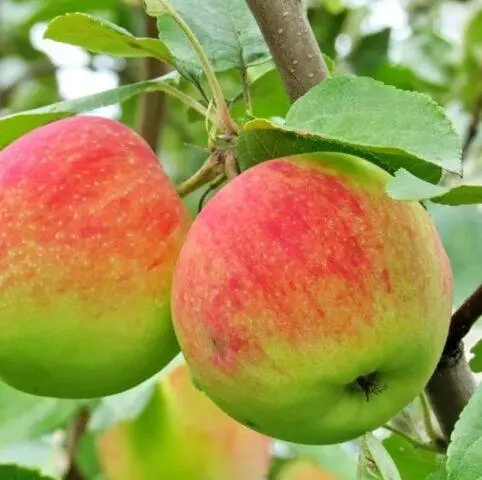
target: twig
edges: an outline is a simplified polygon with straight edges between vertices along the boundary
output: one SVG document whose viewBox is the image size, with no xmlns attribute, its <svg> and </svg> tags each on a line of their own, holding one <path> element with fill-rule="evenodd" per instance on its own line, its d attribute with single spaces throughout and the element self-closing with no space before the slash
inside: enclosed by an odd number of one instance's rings
<svg viewBox="0 0 482 480">
<path fill-rule="evenodd" d="M 457 351 L 460 345 L 460 343 L 475 323 L 482 315 L 482 283 L 465 301 L 452 316 L 450 328 L 447 340 L 444 349 L 443 355 L 445 357 L 454 355 Z"/>
<path fill-rule="evenodd" d="M 78 446 L 81 439 L 86 431 L 90 416 L 90 411 L 86 408 L 82 408 L 67 429 L 66 447 L 68 459 L 68 468 L 62 479 L 65 480 L 84 480 L 84 477 L 81 471 L 80 471 L 76 462 L 76 455 Z"/>
<path fill-rule="evenodd" d="M 246 0 L 264 36 L 291 100 L 293 101 L 304 95 L 308 90 L 330 75 L 329 71 L 310 26 L 301 0 L 278 0 L 274 1 L 258 0 Z"/>
<path fill-rule="evenodd" d="M 464 140 L 462 148 L 462 161 L 466 158 L 471 145 L 477 136 L 479 128 L 479 124 L 481 120 L 482 108 L 482 92 L 477 98 L 475 102 L 474 107 L 472 111 L 472 116 Z"/>
<path fill-rule="evenodd" d="M 144 93 L 141 97 L 139 107 L 139 119 L 138 130 L 143 137 L 154 151 L 157 151 L 157 147 L 159 143 L 161 127 L 165 118 L 165 112 L 166 98 L 165 93 L 159 92 L 153 92 L 151 93 Z M 149 57 L 143 59 L 143 69 L 142 80 L 150 80 L 159 77 L 168 72 L 168 67 L 155 58 Z M 153 38 L 157 37 L 157 30 L 156 19 L 147 15 L 142 11 L 145 22 L 145 34 L 149 37 Z"/>
<path fill-rule="evenodd" d="M 224 166 L 223 151 L 216 150 L 210 155 L 206 161 L 197 172 L 178 186 L 176 190 L 179 196 L 184 197 L 202 186 L 213 180 L 221 174 L 224 173 Z"/>
<path fill-rule="evenodd" d="M 431 443 L 426 443 L 411 436 L 399 429 L 388 424 L 384 424 L 383 427 L 387 430 L 402 437 L 410 443 L 416 448 L 438 453 L 445 453 L 445 451 L 435 444 Z"/>
</svg>

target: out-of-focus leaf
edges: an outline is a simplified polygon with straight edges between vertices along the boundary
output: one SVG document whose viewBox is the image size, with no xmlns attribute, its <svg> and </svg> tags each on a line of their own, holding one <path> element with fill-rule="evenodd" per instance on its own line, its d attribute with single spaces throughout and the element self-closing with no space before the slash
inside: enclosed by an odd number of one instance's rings
<svg viewBox="0 0 482 480">
<path fill-rule="evenodd" d="M 177 82 L 177 75 L 173 73 L 164 76 L 158 79 L 135 83 L 127 86 L 123 86 L 100 93 L 77 99 L 61 102 L 36 109 L 15 114 L 0 118 L 0 149 L 4 147 L 29 131 L 35 128 L 53 121 L 68 117 L 79 113 L 92 111 L 98 108 L 119 103 L 143 92 L 165 91 L 167 85 L 171 85 Z"/>
<path fill-rule="evenodd" d="M 377 32 L 365 36 L 360 39 L 353 48 L 349 55 L 348 59 L 354 70 L 359 75 L 364 75 L 371 76 L 387 60 L 391 31 L 388 27 Z"/>
<path fill-rule="evenodd" d="M 463 52 L 464 50 L 461 93 L 467 110 L 471 111 L 476 101 L 482 94 L 482 88 L 480 80 L 482 76 L 482 8 L 477 13 L 473 15 L 467 26 L 464 37 Z"/>
<path fill-rule="evenodd" d="M 0 465 L 0 479 L 5 480 L 53 480 L 53 478 L 44 476 L 39 472 L 35 470 L 31 470 L 14 465 Z"/>
<path fill-rule="evenodd" d="M 344 9 L 337 12 L 330 11 L 326 6 L 322 7 L 318 1 L 319 6 L 308 9 L 308 17 L 318 43 L 322 52 L 332 58 L 336 58 L 336 54 L 335 43 L 338 36 L 341 32 L 349 12 L 349 9 Z"/>
<path fill-rule="evenodd" d="M 94 432 L 98 432 L 103 431 L 120 422 L 134 419 L 141 414 L 151 398 L 155 390 L 155 379 L 151 378 L 145 382 L 125 392 L 118 394 L 102 398 L 99 405 L 93 412 L 89 424 L 89 431 Z"/>
<path fill-rule="evenodd" d="M 475 289 L 480 283 L 482 267 L 482 210 L 477 206 L 461 206 L 456 208 L 434 204 L 429 202 L 427 207 L 432 217 L 450 259 L 454 277 L 454 306 L 458 307 Z"/>
<path fill-rule="evenodd" d="M 79 408 L 85 402 L 73 400 L 62 400 L 31 395 L 18 391 L 3 383 L 0 383 L 0 444 L 16 442 L 21 440 L 34 438 L 51 432 L 65 425 L 70 418 L 75 415 Z"/>
<path fill-rule="evenodd" d="M 305 458 L 310 460 L 327 472 L 331 473 L 336 478 L 342 480 L 355 480 L 356 476 L 357 464 L 356 457 L 347 450 L 346 445 L 338 444 L 339 445 L 316 446 L 294 444 L 290 444 L 291 450 L 301 458 Z"/>
<path fill-rule="evenodd" d="M 0 447 L 0 465 L 16 465 L 30 469 L 38 469 L 42 474 L 51 476 L 57 479 L 63 472 L 65 467 L 63 446 L 59 442 L 55 440 L 53 434 L 49 436 L 20 442 L 16 442 L 5 444 Z M 4 478 L 1 474 L 0 468 L 0 480 Z"/>
<path fill-rule="evenodd" d="M 172 61 L 170 53 L 165 44 L 159 40 L 151 38 L 138 38 L 119 26 L 84 13 L 69 13 L 55 18 L 48 25 L 44 34 L 44 38 L 81 47 L 93 52 L 126 57 L 154 57 L 167 63 Z"/>
<path fill-rule="evenodd" d="M 471 349 L 471 353 L 475 356 L 470 360 L 470 366 L 473 372 L 478 373 L 482 373 L 482 340 L 481 340 Z"/>
</svg>

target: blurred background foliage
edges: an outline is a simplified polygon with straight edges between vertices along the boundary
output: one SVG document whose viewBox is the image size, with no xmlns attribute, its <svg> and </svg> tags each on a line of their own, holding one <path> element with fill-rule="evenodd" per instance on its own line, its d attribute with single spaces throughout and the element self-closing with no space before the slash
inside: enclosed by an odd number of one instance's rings
<svg viewBox="0 0 482 480">
<path fill-rule="evenodd" d="M 482 135 L 478 134 L 482 107 L 482 1 L 380 0 L 307 0 L 309 18 L 322 51 L 334 61 L 335 73 L 351 73 L 371 77 L 399 88 L 427 93 L 446 110 L 463 140 L 465 182 L 482 184 Z M 73 11 L 88 12 L 121 26 L 138 36 L 146 36 L 152 32 L 138 0 L 0 0 L 0 116 L 90 94 L 141 80 L 147 75 L 143 59 L 126 60 L 88 53 L 78 48 L 42 39 L 45 23 L 57 15 Z M 96 432 L 119 421 L 134 418 L 142 411 L 151 393 L 150 382 L 130 392 L 89 403 L 38 398 L 20 393 L 0 383 L 0 462 L 39 467 L 44 472 L 60 479 L 69 462 L 65 428 L 80 408 L 95 408 L 89 427 L 90 432 L 80 443 L 76 456 L 86 478 L 103 479 L 93 446 Z M 455 308 L 479 285 L 482 268 L 482 212 L 479 206 L 453 208 L 431 205 L 430 209 L 451 260 L 455 277 Z M 160 109 L 162 120 L 158 126 L 157 148 L 160 160 L 173 182 L 178 183 L 194 173 L 207 156 L 207 134 L 203 121 L 175 100 L 167 99 Z M 281 478 L 287 462 L 294 456 L 300 456 L 332 472 L 333 478 L 354 479 L 356 443 L 330 447 L 304 447 L 275 442 L 272 478 Z M 436 466 L 436 455 L 416 450 L 402 439 L 391 437 L 385 443 L 405 479 L 425 478 Z M 248 73 L 262 104 L 254 105 L 254 114 L 261 116 L 282 116 L 288 107 L 287 98 L 273 71 L 273 82 L 255 82 L 257 78 L 273 66 L 270 62 L 249 69 Z M 135 97 L 123 104 L 102 109 L 93 113 L 116 118 L 135 128 L 139 127 L 140 97 Z M 228 70 L 219 75 L 236 117 L 243 118 L 240 72 Z M 189 208 L 195 214 L 202 190 L 185 198 Z M 419 405 L 410 406 L 415 424 L 421 418 Z M 470 349 L 478 334 L 473 332 L 466 343 Z M 448 183 L 457 183 L 457 178 L 446 178 Z M 182 88 L 194 88 L 186 83 Z"/>
</svg>

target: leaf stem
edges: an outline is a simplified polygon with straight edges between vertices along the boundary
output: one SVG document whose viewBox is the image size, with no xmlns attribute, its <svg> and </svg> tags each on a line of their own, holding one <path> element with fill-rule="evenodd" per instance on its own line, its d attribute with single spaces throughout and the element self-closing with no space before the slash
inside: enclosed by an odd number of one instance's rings
<svg viewBox="0 0 482 480">
<path fill-rule="evenodd" d="M 432 413 L 426 393 L 422 392 L 419 397 L 420 397 L 421 406 L 422 406 L 423 419 L 425 430 L 429 438 L 435 443 L 442 441 L 441 436 L 437 433 L 432 420 Z"/>
<path fill-rule="evenodd" d="M 393 433 L 402 437 L 414 446 L 415 448 L 437 453 L 446 453 L 441 447 L 436 444 L 423 442 L 411 436 L 399 429 L 388 424 L 384 424 L 383 427 Z"/>
<path fill-rule="evenodd" d="M 164 77 L 160 77 L 152 81 L 152 87 L 148 90 L 155 91 L 161 91 L 179 100 L 187 106 L 191 108 L 199 113 L 204 117 L 208 118 L 212 123 L 220 125 L 213 112 L 209 111 L 206 107 L 192 97 L 173 86 L 161 81 Z"/>
<path fill-rule="evenodd" d="M 223 92 L 209 60 L 196 36 L 190 28 L 178 13 L 172 6 L 168 0 L 157 0 L 183 31 L 189 40 L 197 55 L 200 61 L 213 95 L 217 108 L 220 121 L 224 129 L 229 132 L 236 132 L 240 129 L 231 116 L 225 100 Z"/>
</svg>

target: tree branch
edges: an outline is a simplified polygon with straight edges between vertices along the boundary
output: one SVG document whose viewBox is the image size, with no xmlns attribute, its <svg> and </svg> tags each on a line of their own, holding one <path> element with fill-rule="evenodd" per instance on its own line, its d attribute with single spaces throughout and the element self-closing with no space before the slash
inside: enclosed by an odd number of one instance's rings
<svg viewBox="0 0 482 480">
<path fill-rule="evenodd" d="M 443 434 L 448 441 L 460 414 L 469 401 L 475 390 L 476 386 L 473 375 L 465 359 L 462 346 L 461 345 L 456 357 L 443 357 L 428 384 L 426 388 L 426 392 L 433 410 L 438 421 Z"/>
<path fill-rule="evenodd" d="M 289 96 L 294 101 L 304 95 L 307 91 L 329 76 L 329 71 L 310 26 L 301 0 L 278 0 L 274 1 L 258 0 L 246 0 L 265 38 Z"/>
<path fill-rule="evenodd" d="M 475 291 L 452 316 L 449 332 L 441 359 L 434 374 L 427 385 L 426 392 L 443 433 L 448 440 L 463 409 L 470 399 L 476 388 L 475 380 L 465 359 L 462 340 L 482 314 L 482 284 Z"/>
<path fill-rule="evenodd" d="M 139 108 L 139 118 L 138 131 L 154 151 L 156 152 L 160 137 L 161 126 L 164 121 L 165 115 L 166 95 L 161 92 L 154 92 L 150 93 L 145 93 L 141 96 Z M 150 80 L 161 76 L 168 72 L 167 66 L 162 63 L 157 59 L 150 57 L 143 59 L 143 67 L 142 80 Z M 145 35 L 152 38 L 157 38 L 158 35 L 156 22 L 156 18 L 148 16 L 144 13 L 143 14 L 145 21 Z"/>
<path fill-rule="evenodd" d="M 444 349 L 443 356 L 448 357 L 452 356 L 456 354 L 461 342 L 475 323 L 482 315 L 482 283 L 463 304 L 459 308 L 452 316 L 449 334 Z"/>
<path fill-rule="evenodd" d="M 472 116 L 464 140 L 462 148 L 462 161 L 466 158 L 471 145 L 477 136 L 479 128 L 479 124 L 481 120 L 482 108 L 482 92 L 476 100 L 472 112 Z"/>
</svg>

